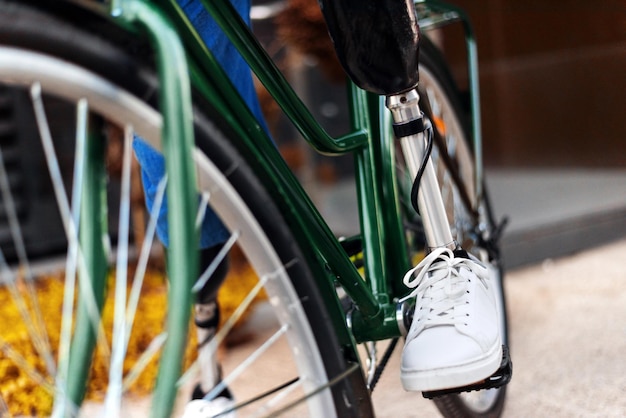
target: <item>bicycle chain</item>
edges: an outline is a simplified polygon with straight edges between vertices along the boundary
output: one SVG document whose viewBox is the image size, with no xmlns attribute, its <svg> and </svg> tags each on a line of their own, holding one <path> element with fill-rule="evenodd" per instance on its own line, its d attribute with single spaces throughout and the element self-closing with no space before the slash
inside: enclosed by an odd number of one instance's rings
<svg viewBox="0 0 626 418">
<path fill-rule="evenodd" d="M 390 344 L 384 354 L 374 373 L 372 381 L 369 388 L 370 392 L 374 392 L 373 391 L 383 372 L 397 344 L 399 337 L 397 337 L 392 339 Z"/>
</svg>

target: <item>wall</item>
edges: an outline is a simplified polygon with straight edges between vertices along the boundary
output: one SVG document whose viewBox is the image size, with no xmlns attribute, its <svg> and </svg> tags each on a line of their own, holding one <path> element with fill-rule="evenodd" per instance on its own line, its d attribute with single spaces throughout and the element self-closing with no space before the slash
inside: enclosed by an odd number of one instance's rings
<svg viewBox="0 0 626 418">
<path fill-rule="evenodd" d="M 479 50 L 482 106 L 486 164 L 493 166 L 560 166 L 617 167 L 626 166 L 626 2 L 619 0 L 584 1 L 579 0 L 458 0 L 453 3 L 465 9 L 474 23 Z M 461 85 L 465 83 L 462 49 L 458 40 L 460 28 L 446 29 L 444 44 Z"/>
</svg>

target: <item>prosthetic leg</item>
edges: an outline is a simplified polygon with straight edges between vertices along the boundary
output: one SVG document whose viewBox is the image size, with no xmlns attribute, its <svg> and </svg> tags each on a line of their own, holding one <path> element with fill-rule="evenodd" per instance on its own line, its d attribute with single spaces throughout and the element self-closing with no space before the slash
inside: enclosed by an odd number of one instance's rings
<svg viewBox="0 0 626 418">
<path fill-rule="evenodd" d="M 501 340 L 496 297 L 488 269 L 478 260 L 462 250 L 454 240 L 443 202 L 439 185 L 430 157 L 432 128 L 420 110 L 417 90 L 420 35 L 413 0 L 320 0 L 323 12 L 340 61 L 353 82 L 362 89 L 386 97 L 386 104 L 392 115 L 395 135 L 400 142 L 411 176 L 415 179 L 411 193 L 412 204 L 421 217 L 424 228 L 428 253 L 422 262 L 406 274 L 403 281 L 407 288 L 413 289 L 407 297 L 416 297 L 416 310 L 404 346 L 401 367 L 401 380 L 405 389 L 436 394 L 483 388 L 484 382 L 492 381 L 504 364 L 510 364 Z"/>
</svg>

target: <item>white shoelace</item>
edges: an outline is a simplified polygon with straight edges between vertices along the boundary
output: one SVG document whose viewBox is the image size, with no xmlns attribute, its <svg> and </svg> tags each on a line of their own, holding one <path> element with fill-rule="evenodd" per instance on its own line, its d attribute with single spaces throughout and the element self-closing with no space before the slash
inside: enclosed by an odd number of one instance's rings
<svg viewBox="0 0 626 418">
<path fill-rule="evenodd" d="M 416 297 L 416 307 L 415 320 L 423 321 L 425 328 L 441 325 L 454 325 L 458 323 L 464 323 L 465 318 L 455 318 L 455 307 L 467 303 L 468 278 L 461 275 L 461 267 L 469 269 L 488 287 L 486 280 L 487 274 L 487 269 L 478 263 L 463 257 L 455 257 L 454 252 L 447 248 L 436 248 L 414 268 L 408 271 L 404 277 L 403 282 L 407 287 L 415 289 L 402 300 Z"/>
</svg>

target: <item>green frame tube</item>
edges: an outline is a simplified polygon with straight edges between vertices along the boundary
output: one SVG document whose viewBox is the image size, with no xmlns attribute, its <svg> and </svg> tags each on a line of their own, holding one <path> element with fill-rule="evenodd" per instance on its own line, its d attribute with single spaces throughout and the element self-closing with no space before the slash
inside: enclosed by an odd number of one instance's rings
<svg viewBox="0 0 626 418">
<path fill-rule="evenodd" d="M 197 207 L 194 166 L 188 163 L 192 158 L 193 132 L 190 85 L 185 52 L 179 37 L 165 13 L 153 4 L 139 0 L 122 0 L 115 3 L 112 13 L 127 27 L 135 25 L 144 30 L 151 38 L 157 54 L 157 64 L 161 82 L 160 101 L 163 120 L 162 151 L 166 158 L 166 167 L 169 185 L 167 191 L 170 207 L 168 220 L 171 230 L 168 257 L 168 274 L 170 278 L 169 305 L 167 321 L 168 338 L 161 355 L 168 360 L 161 362 L 151 410 L 151 417 L 169 417 L 176 397 L 176 383 L 181 372 L 191 308 L 191 286 L 197 275 L 197 234 L 194 223 Z M 89 138 L 86 145 L 88 157 L 86 161 L 84 195 L 81 219 L 101 218 L 101 222 L 87 222 L 81 229 L 81 244 L 85 258 L 86 273 L 94 284 L 95 297 L 100 310 L 104 298 L 107 269 L 107 263 L 103 240 L 106 229 L 105 175 L 104 164 L 104 142 L 99 138 Z M 74 341 L 86 340 L 84 344 L 73 344 L 70 356 L 70 374 L 66 388 L 70 401 L 79 405 L 85 395 L 84 378 L 88 372 L 97 334 L 86 315 L 79 315 Z M 62 416 L 72 416 L 74 411 L 67 402 Z M 79 309 L 86 309 L 81 302 Z"/>
<path fill-rule="evenodd" d="M 476 196 L 480 199 L 483 193 L 483 181 L 482 134 L 478 61 L 477 45 L 473 28 L 468 16 L 461 8 L 439 0 L 415 0 L 420 27 L 425 30 L 437 28 L 461 21 L 465 36 L 467 58 L 471 115 L 473 148 L 475 160 L 475 184 Z"/>
<path fill-rule="evenodd" d="M 154 4 L 139 0 L 123 0 L 119 18 L 142 27 L 152 40 L 156 53 L 159 76 L 161 81 L 160 104 L 163 120 L 162 150 L 166 160 L 166 169 L 168 177 L 168 220 L 170 231 L 170 246 L 168 250 L 168 275 L 170 279 L 167 326 L 168 338 L 161 355 L 166 361 L 161 362 L 150 417 L 169 417 L 177 392 L 175 385 L 181 372 L 183 355 L 186 345 L 192 298 L 191 287 L 198 274 L 198 238 L 194 223 L 197 209 L 195 186 L 196 182 L 193 164 L 188 163 L 192 160 L 193 132 L 190 82 L 185 52 L 181 41 L 168 16 Z"/>
<path fill-rule="evenodd" d="M 246 158 L 281 208 L 312 266 L 318 265 L 317 275 L 331 306 L 337 303 L 334 289 L 321 283 L 330 279 L 339 281 L 358 307 L 358 315 L 352 320 L 353 330 L 367 330 L 366 335 L 355 335 L 356 340 L 380 339 L 399 334 L 395 317 L 395 298 L 402 296 L 403 288 L 401 278 L 409 266 L 406 258 L 399 260 L 393 256 L 404 253 L 405 245 L 401 228 L 398 224 L 398 208 L 393 153 L 393 135 L 387 128 L 389 121 L 381 97 L 370 95 L 352 86 L 350 90 L 350 104 L 353 123 L 351 131 L 335 139 L 325 132 L 300 100 L 232 6 L 229 1 L 201 1 L 212 15 L 307 142 L 320 153 L 336 155 L 354 152 L 357 166 L 360 215 L 365 242 L 366 278 L 362 279 L 309 198 L 282 159 L 274 144 L 260 128 L 215 59 L 205 46 L 176 2 L 169 0 L 156 1 L 170 17 L 187 49 L 193 84 L 225 120 L 241 142 L 234 144 Z M 437 23 L 457 21 L 460 16 L 450 8 Z M 447 6 L 437 3 L 438 14 Z M 329 277 L 327 269 L 330 265 L 333 274 Z M 335 327 L 339 330 L 346 324 L 339 324 Z"/>
<path fill-rule="evenodd" d="M 337 155 L 351 152 L 355 155 L 361 224 L 365 242 L 366 280 L 360 278 L 304 191 L 282 160 L 271 140 L 260 129 L 234 89 L 179 8 L 172 2 L 163 0 L 163 7 L 168 7 L 179 15 L 178 30 L 190 52 L 196 70 L 192 77 L 193 82 L 218 109 L 226 111 L 231 129 L 237 132 L 242 144 L 235 144 L 255 169 L 261 180 L 283 209 L 303 248 L 307 254 L 317 254 L 310 260 L 320 265 L 319 277 L 326 277 L 324 270 L 328 264 L 333 270 L 333 279 L 339 282 L 356 303 L 359 315 L 352 320 L 353 328 L 362 317 L 364 324 L 357 329 L 368 330 L 367 336 L 356 336 L 357 340 L 378 339 L 400 334 L 396 325 L 377 334 L 376 329 L 395 322 L 394 300 L 405 291 L 401 283 L 405 271 L 410 267 L 404 255 L 399 261 L 395 255 L 404 253 L 405 241 L 398 220 L 399 211 L 396 186 L 393 154 L 394 142 L 386 109 L 380 97 L 367 94 L 352 85 L 349 95 L 353 124 L 350 132 L 336 139 L 329 136 L 313 118 L 232 6 L 229 1 L 201 1 L 212 15 L 307 142 L 320 153 Z M 450 9 L 450 14 L 444 14 L 438 23 L 457 21 L 459 15 Z M 446 6 L 438 4 L 438 13 Z M 329 292 L 327 297 L 334 298 L 334 292 Z"/>
<path fill-rule="evenodd" d="M 313 268 L 325 295 L 329 309 L 333 310 L 338 303 L 332 280 L 337 280 L 357 303 L 359 310 L 376 328 L 383 323 L 383 308 L 350 260 L 298 181 L 282 159 L 275 145 L 260 128 L 247 108 L 211 54 L 201 43 L 197 34 L 180 9 L 173 3 L 165 1 L 163 6 L 177 13 L 180 20 L 177 25 L 191 56 L 192 82 L 220 114 L 226 114 L 228 127 L 236 132 L 241 143 L 234 144 L 246 158 L 281 208 L 293 230 L 295 236 Z M 226 30 L 234 44 L 240 43 L 249 46 L 241 52 L 261 81 L 279 79 L 283 82 L 265 85 L 288 116 L 296 116 L 295 125 L 312 146 L 319 152 L 337 155 L 364 149 L 377 142 L 364 135 L 367 131 L 367 116 L 363 115 L 358 126 L 338 139 L 331 138 L 317 123 L 258 43 L 229 2 L 208 3 L 209 12 L 216 13 L 216 21 Z M 342 321 L 336 325 L 338 335 L 345 334 L 346 323 Z M 352 339 L 349 335 L 345 340 L 352 345 Z M 300 116 L 306 121 L 298 125 Z M 331 267 L 332 275 L 328 276 L 328 267 Z M 379 110 L 375 110 L 377 120 Z"/>
<path fill-rule="evenodd" d="M 380 311 L 380 307 L 358 272 L 302 187 L 280 155 L 276 146 L 260 127 L 247 107 L 211 53 L 203 44 L 191 24 L 177 5 L 166 1 L 162 7 L 169 9 L 169 14 L 177 16 L 177 28 L 188 48 L 192 83 L 203 95 L 218 116 L 215 122 L 227 125 L 220 127 L 232 130 L 239 142 L 234 144 L 254 169 L 262 183 L 267 186 L 267 191 L 272 194 L 295 233 L 294 234 L 313 269 L 323 293 L 328 301 L 328 307 L 331 311 L 336 310 L 337 314 L 332 316 L 334 320 L 343 317 L 336 297 L 333 280 L 340 280 L 352 298 L 360 301 L 360 308 L 368 316 L 376 316 Z M 335 325 L 340 338 L 350 346 L 353 342 L 346 330 L 346 323 L 342 320 Z M 308 111 L 286 83 L 281 88 L 290 90 L 297 102 L 296 108 L 305 115 Z M 355 130 L 343 138 L 360 138 L 364 130 Z M 333 154 L 339 153 L 337 144 L 325 148 L 322 143 L 321 149 L 334 148 Z M 355 145 L 350 143 L 341 152 L 350 152 Z M 327 266 L 334 267 L 329 277 Z M 310 137 L 315 138 L 315 132 L 307 132 Z M 258 45 L 258 54 L 265 53 Z M 244 31 L 248 29 L 239 18 Z M 311 117 L 311 121 L 321 130 L 318 124 Z M 367 144 L 363 136 L 361 147 Z M 267 65 L 274 67 L 272 62 L 268 60 Z M 278 71 L 274 68 L 266 72 Z M 223 115 L 226 119 L 218 120 Z"/>
<path fill-rule="evenodd" d="M 108 272 L 107 263 L 107 255 L 105 251 L 103 238 L 107 229 L 106 191 L 105 148 L 105 142 L 100 135 L 94 135 L 100 130 L 94 125 L 97 121 L 91 120 L 89 133 L 85 142 L 85 163 L 83 179 L 80 220 L 96 218 L 100 222 L 83 222 L 79 230 L 79 239 L 84 262 L 78 272 L 87 281 L 91 282 L 91 289 L 79 285 L 79 294 L 93 290 L 93 297 L 97 310 L 101 312 L 104 301 L 106 282 Z M 74 405 L 79 405 L 85 397 L 86 389 L 84 383 L 87 379 L 92 361 L 93 353 L 96 344 L 98 330 L 94 328 L 87 300 L 90 296 L 78 297 L 76 321 L 74 335 L 71 346 L 69 362 L 69 372 L 65 385 L 67 398 L 70 402 L 63 402 L 63 416 L 72 416 Z"/>
<path fill-rule="evenodd" d="M 236 12 L 228 0 L 201 0 L 249 64 L 254 72 L 303 136 L 318 152 L 335 155 L 353 152 L 355 156 L 359 207 L 366 264 L 366 277 L 362 278 L 296 178 L 286 165 L 270 138 L 265 134 L 175 1 L 171 0 L 114 0 L 110 12 L 126 27 L 139 27 L 149 34 L 155 48 L 162 88 L 160 101 L 164 117 L 163 152 L 166 156 L 169 181 L 168 197 L 174 206 L 169 213 L 179 215 L 169 219 L 173 232 L 169 263 L 171 282 L 170 305 L 182 307 L 170 313 L 169 324 L 187 324 L 190 312 L 191 284 L 197 273 L 195 262 L 179 266 L 175 260 L 196 257 L 195 209 L 194 174 L 189 162 L 193 141 L 190 81 L 216 111 L 224 127 L 237 133 L 238 142 L 234 144 L 251 165 L 282 211 L 317 278 L 341 343 L 354 355 L 354 341 L 376 340 L 400 335 L 396 319 L 395 299 L 403 294 L 401 279 L 409 264 L 404 254 L 398 261 L 397 255 L 405 253 L 405 243 L 398 215 L 400 211 L 395 179 L 394 142 L 387 111 L 381 98 L 364 92 L 349 84 L 352 130 L 338 138 L 333 138 L 325 132 L 300 100 Z M 161 368 L 152 416 L 167 416 L 176 391 L 162 384 L 175 381 L 180 371 L 180 359 L 187 332 L 186 327 L 170 326 L 171 335 L 162 356 L 171 360 Z M 334 281 L 338 281 L 355 302 L 357 309 L 351 319 L 352 332 L 348 331 L 334 288 Z M 477 102 L 475 54 L 470 54 L 474 112 Z M 474 131 L 481 129 L 474 114 Z M 473 38 L 469 35 L 468 48 L 472 51 Z M 455 20 L 447 16 L 446 22 Z"/>
</svg>

